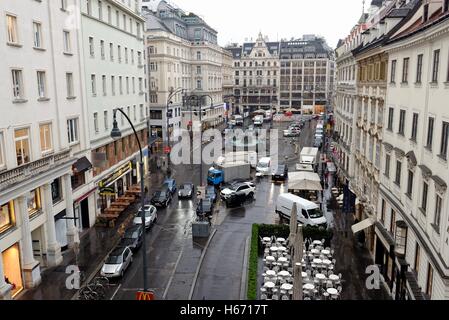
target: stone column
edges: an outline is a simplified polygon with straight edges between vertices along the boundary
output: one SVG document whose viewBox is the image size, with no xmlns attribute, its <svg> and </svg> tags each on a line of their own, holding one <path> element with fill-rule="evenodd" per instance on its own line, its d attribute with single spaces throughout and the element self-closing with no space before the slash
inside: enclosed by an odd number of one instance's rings
<svg viewBox="0 0 449 320">
<path fill-rule="evenodd" d="M 64 194 L 66 205 L 67 230 L 67 234 L 68 244 L 69 248 L 73 248 L 75 243 L 79 243 L 80 242 L 79 238 L 79 234 L 78 230 L 75 225 L 74 216 L 73 199 L 73 195 L 71 183 L 71 175 L 67 174 L 63 176 L 64 184 Z"/>
<path fill-rule="evenodd" d="M 41 280 L 39 262 L 34 259 L 32 244 L 32 239 L 29 219 L 29 215 L 26 196 L 22 196 L 18 198 L 19 210 L 22 220 L 22 224 L 21 226 L 22 232 L 21 248 L 22 252 L 22 270 L 23 268 L 25 287 L 28 288 L 33 288 L 40 284 Z"/>
<path fill-rule="evenodd" d="M 59 244 L 56 239 L 56 232 L 54 215 L 53 208 L 53 204 L 50 184 L 45 184 L 43 187 L 43 195 L 44 193 L 43 202 L 43 208 L 45 213 L 47 217 L 46 225 L 47 255 L 47 263 L 49 267 L 58 266 L 63 260 L 61 252 L 61 248 Z"/>
<path fill-rule="evenodd" d="M 3 269 L 3 261 L 2 254 L 0 251 L 0 300 L 11 300 L 11 292 L 12 286 L 6 283 L 5 281 L 5 277 Z"/>
</svg>

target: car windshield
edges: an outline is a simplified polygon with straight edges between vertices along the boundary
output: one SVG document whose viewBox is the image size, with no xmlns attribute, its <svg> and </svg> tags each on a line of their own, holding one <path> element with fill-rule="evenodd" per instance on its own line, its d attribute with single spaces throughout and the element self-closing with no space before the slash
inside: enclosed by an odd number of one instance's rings
<svg viewBox="0 0 449 320">
<path fill-rule="evenodd" d="M 307 210 L 308 214 L 310 218 L 318 218 L 323 217 L 323 213 L 317 208 L 313 209 L 311 209 Z"/>
<path fill-rule="evenodd" d="M 165 192 L 161 191 L 159 191 L 155 193 L 154 196 L 156 198 L 161 198 L 165 197 Z"/>
<path fill-rule="evenodd" d="M 138 237 L 138 232 L 136 231 L 129 231 L 125 233 L 124 238 L 127 239 L 133 239 Z"/>
<path fill-rule="evenodd" d="M 268 167 L 268 163 L 266 162 L 259 162 L 259 166 L 260 168 L 264 168 Z"/>
<path fill-rule="evenodd" d="M 187 185 L 182 185 L 180 188 L 180 190 L 184 190 L 189 191 L 192 189 L 191 185 L 189 185 L 185 184 Z"/>
<path fill-rule="evenodd" d="M 109 256 L 106 261 L 106 264 L 119 264 L 123 262 L 122 257 L 123 256 Z"/>
</svg>

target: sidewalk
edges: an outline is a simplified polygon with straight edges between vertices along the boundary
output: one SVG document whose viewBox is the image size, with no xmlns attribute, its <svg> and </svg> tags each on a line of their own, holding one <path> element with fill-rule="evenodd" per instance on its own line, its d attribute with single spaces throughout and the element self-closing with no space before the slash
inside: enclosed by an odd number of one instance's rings
<svg viewBox="0 0 449 320">
<path fill-rule="evenodd" d="M 108 254 L 117 244 L 120 240 L 121 234 L 131 221 L 140 206 L 140 201 L 136 201 L 127 208 L 118 219 L 114 228 L 99 227 L 95 226 L 86 231 L 80 240 L 79 248 L 77 254 L 74 249 L 70 249 L 63 253 L 63 261 L 59 266 L 43 270 L 41 274 L 42 280 L 41 284 L 36 288 L 24 290 L 16 299 L 19 300 L 71 300 L 78 290 L 70 290 L 66 288 L 66 279 L 71 275 L 65 273 L 68 266 L 77 265 L 81 272 L 81 288 L 86 281 L 97 272 L 99 267 Z M 155 174 L 145 176 L 145 184 L 147 187 Z"/>
</svg>

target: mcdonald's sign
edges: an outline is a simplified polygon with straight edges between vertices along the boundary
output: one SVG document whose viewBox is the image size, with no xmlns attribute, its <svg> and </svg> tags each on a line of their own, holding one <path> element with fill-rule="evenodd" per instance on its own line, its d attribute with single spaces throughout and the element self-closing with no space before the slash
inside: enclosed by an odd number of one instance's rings
<svg viewBox="0 0 449 320">
<path fill-rule="evenodd" d="M 138 291 L 136 294 L 136 300 L 145 301 L 155 300 L 154 298 L 154 294 L 155 293 L 151 292 Z"/>
</svg>

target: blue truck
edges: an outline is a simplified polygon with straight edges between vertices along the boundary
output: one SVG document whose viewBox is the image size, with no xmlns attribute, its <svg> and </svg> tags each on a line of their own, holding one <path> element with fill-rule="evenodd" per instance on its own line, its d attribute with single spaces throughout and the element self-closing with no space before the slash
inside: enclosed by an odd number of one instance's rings
<svg viewBox="0 0 449 320">
<path fill-rule="evenodd" d="M 245 162 L 233 162 L 231 163 L 226 163 L 212 167 L 209 169 L 207 181 L 210 185 L 218 186 L 224 183 L 227 183 L 238 178 L 243 179 L 249 179 L 251 170 L 250 164 Z"/>
</svg>

